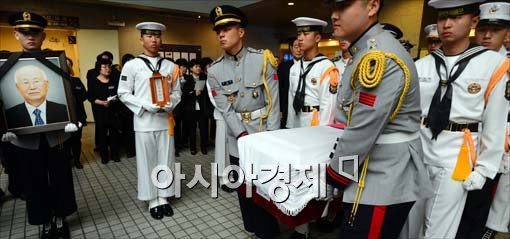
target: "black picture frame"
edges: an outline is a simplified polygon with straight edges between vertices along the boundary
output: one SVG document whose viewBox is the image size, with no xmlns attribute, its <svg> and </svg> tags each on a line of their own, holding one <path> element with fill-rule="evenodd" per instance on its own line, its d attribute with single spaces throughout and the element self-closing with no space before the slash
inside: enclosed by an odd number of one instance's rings
<svg viewBox="0 0 510 239">
<path fill-rule="evenodd" d="M 7 71 L 4 75 L 0 75 L 0 131 L 2 134 L 6 132 L 11 132 L 17 135 L 25 135 L 52 131 L 63 130 L 68 123 L 77 122 L 74 99 L 64 51 L 46 51 L 36 53 L 52 63 L 56 65 L 58 69 L 52 69 L 41 62 L 33 54 L 16 52 L 8 53 L 0 53 L 0 70 L 12 54 L 22 54 L 10 68 L 4 67 Z M 28 111 L 26 99 L 18 89 L 18 78 L 22 78 L 17 74 L 17 70 L 23 68 L 23 72 L 37 72 L 34 67 L 40 69 L 40 76 L 46 76 L 46 91 L 44 94 L 44 99 L 46 107 L 45 116 L 47 121 L 42 125 L 34 125 Z M 33 87 L 32 81 L 25 81 L 22 85 Z"/>
</svg>

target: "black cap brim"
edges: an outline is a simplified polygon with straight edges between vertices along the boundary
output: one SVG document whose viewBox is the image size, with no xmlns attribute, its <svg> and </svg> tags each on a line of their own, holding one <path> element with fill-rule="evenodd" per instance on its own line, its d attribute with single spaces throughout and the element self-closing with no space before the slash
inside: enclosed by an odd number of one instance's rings
<svg viewBox="0 0 510 239">
<path fill-rule="evenodd" d="M 245 28 L 241 22 L 237 22 L 232 21 L 228 22 L 227 22 L 220 24 L 214 26 L 213 29 L 215 31 L 219 30 L 226 27 L 234 26 L 238 25 L 243 28 Z"/>
<path fill-rule="evenodd" d="M 503 27 L 510 27 L 510 21 L 505 20 L 501 19 L 482 19 L 479 21 L 479 25 L 491 25 Z"/>
<path fill-rule="evenodd" d="M 15 28 L 15 30 L 21 33 L 28 34 L 35 34 L 43 31 L 43 29 L 41 28 L 35 28 L 25 27 L 21 27 L 19 28 Z"/>
</svg>

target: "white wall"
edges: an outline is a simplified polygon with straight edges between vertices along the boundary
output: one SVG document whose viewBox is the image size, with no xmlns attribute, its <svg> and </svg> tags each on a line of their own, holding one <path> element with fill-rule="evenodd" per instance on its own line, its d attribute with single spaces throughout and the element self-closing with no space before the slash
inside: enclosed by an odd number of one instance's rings
<svg viewBox="0 0 510 239">
<path fill-rule="evenodd" d="M 104 51 L 110 51 L 114 56 L 113 64 L 119 64 L 119 47 L 118 30 L 107 30 L 85 29 L 81 29 L 77 31 L 77 44 L 79 59 L 80 77 L 85 87 L 87 84 L 86 74 L 89 69 L 94 68 L 97 55 Z M 87 121 L 93 122 L 93 117 L 90 103 L 85 103 L 85 108 L 87 115 Z"/>
</svg>

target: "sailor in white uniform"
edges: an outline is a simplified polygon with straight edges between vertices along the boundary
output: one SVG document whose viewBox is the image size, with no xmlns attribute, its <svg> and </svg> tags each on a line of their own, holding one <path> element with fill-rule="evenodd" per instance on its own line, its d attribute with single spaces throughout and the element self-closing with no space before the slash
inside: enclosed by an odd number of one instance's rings
<svg viewBox="0 0 510 239">
<path fill-rule="evenodd" d="M 297 27 L 299 45 L 303 53 L 303 57 L 295 64 L 290 68 L 289 85 L 289 98 L 287 122 L 286 128 L 308 127 L 319 125 L 324 125 L 332 123 L 334 118 L 335 100 L 336 100 L 339 74 L 335 65 L 325 56 L 319 53 L 318 44 L 321 39 L 321 35 L 323 27 L 327 26 L 327 22 L 317 19 L 304 17 L 300 17 L 293 20 Z"/>
<path fill-rule="evenodd" d="M 178 75 L 178 68 L 174 63 L 159 56 L 159 49 L 161 45 L 161 34 L 166 28 L 163 24 L 152 22 L 142 22 L 135 27 L 141 31 L 140 41 L 143 47 L 143 54 L 128 62 L 123 68 L 119 82 L 118 93 L 120 99 L 134 114 L 134 125 L 136 144 L 138 187 L 138 200 L 149 201 L 149 210 L 152 217 L 158 220 L 166 216 L 173 216 L 173 211 L 166 199 L 175 195 L 174 182 L 169 188 L 157 188 L 150 177 L 155 167 L 168 167 L 174 172 L 175 152 L 173 132 L 174 122 L 172 111 L 179 102 L 181 97 L 180 83 L 177 79 Z M 169 100 L 166 104 L 161 106 L 153 103 L 151 93 L 150 78 L 159 74 L 168 82 L 168 88 Z M 158 182 L 163 183 L 168 182 L 169 173 L 159 173 Z"/>
<path fill-rule="evenodd" d="M 478 22 L 479 4 L 482 0 L 460 0 L 456 1 L 440 0 L 431 0 L 428 4 L 438 10 L 438 29 L 443 47 L 416 62 L 420 86 L 422 117 L 421 136 L 424 153 L 424 160 L 435 192 L 434 196 L 425 200 L 425 212 L 424 233 L 425 238 L 455 238 L 466 200 L 469 191 L 482 189 L 487 179 L 492 179 L 496 176 L 503 153 L 504 133 L 501 129 L 506 126 L 506 115 L 501 113 L 508 111 L 508 103 L 504 98 L 505 85 L 508 77 L 505 71 L 500 75 L 496 74 L 504 65 L 505 58 L 499 54 L 479 46 L 469 44 L 469 29 L 475 27 Z"/>
<path fill-rule="evenodd" d="M 428 53 L 429 53 L 438 49 L 441 47 L 441 42 L 437 28 L 437 24 L 429 24 L 431 25 L 427 25 L 424 29 L 425 35 L 425 37 L 427 41 L 427 47 Z"/>
<path fill-rule="evenodd" d="M 471 238 L 495 238 L 495 231 L 508 233 L 510 229 L 510 184 L 508 142 L 506 142 L 505 153 L 502 159 L 498 174 L 499 178 L 499 184 L 497 179 L 490 183 L 485 184 L 481 195 L 475 195 L 478 197 L 469 197 L 474 195 L 468 194 L 468 199 L 459 230 L 458 236 L 461 228 L 465 227 L 464 233 L 459 236 L 465 235 Z M 489 49 L 500 53 L 502 56 L 507 57 L 507 51 L 504 46 L 504 40 L 509 31 L 510 21 L 510 3 L 503 1 L 494 1 L 480 5 L 480 22 L 477 27 L 475 36 L 477 43 Z M 478 199 L 468 208 L 469 199 Z M 492 197 L 493 188 L 495 184 L 497 185 L 496 194 Z M 469 223 L 464 223 L 464 221 L 469 221 Z"/>
</svg>

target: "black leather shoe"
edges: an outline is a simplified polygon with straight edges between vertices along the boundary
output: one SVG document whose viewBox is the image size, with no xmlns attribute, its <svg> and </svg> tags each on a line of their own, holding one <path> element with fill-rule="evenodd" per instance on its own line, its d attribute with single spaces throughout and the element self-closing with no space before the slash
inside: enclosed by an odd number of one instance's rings
<svg viewBox="0 0 510 239">
<path fill-rule="evenodd" d="M 45 225 L 43 225 L 43 228 L 41 232 L 40 237 L 42 239 L 54 239 L 55 237 L 55 231 L 53 223 L 52 222 L 51 228 L 47 229 Z"/>
<path fill-rule="evenodd" d="M 55 232 L 55 238 L 62 239 L 68 239 L 70 238 L 70 234 L 69 227 L 66 221 L 63 221 L 63 225 L 60 228 L 56 227 Z"/>
<path fill-rule="evenodd" d="M 164 216 L 162 207 L 160 206 L 156 206 L 158 207 L 151 208 L 150 211 L 151 217 L 157 220 L 161 220 Z"/>
<path fill-rule="evenodd" d="M 164 216 L 169 217 L 173 216 L 174 213 L 172 207 L 171 208 L 170 204 L 166 204 L 159 206 L 162 208 L 163 214 Z"/>
<path fill-rule="evenodd" d="M 181 156 L 180 155 L 180 154 L 177 150 L 175 153 L 176 158 L 177 157 Z"/>
<path fill-rule="evenodd" d="M 329 233 L 333 231 L 339 226 L 336 225 L 341 225 L 340 223 L 335 221 L 331 222 L 327 219 L 325 218 L 321 218 L 317 223 L 318 227 L 320 232 Z"/>
<path fill-rule="evenodd" d="M 225 185 L 221 185 L 221 189 L 226 192 L 229 193 L 231 193 L 235 191 L 235 189 L 230 188 Z"/>
<path fill-rule="evenodd" d="M 115 162 L 120 162 L 120 157 L 118 156 L 112 156 L 112 160 Z"/>
<path fill-rule="evenodd" d="M 201 153 L 204 155 L 207 155 L 208 151 L 207 153 L 207 149 L 201 149 Z"/>
<path fill-rule="evenodd" d="M 191 154 L 192 155 L 196 155 L 197 154 L 197 150 L 190 150 Z"/>
</svg>

